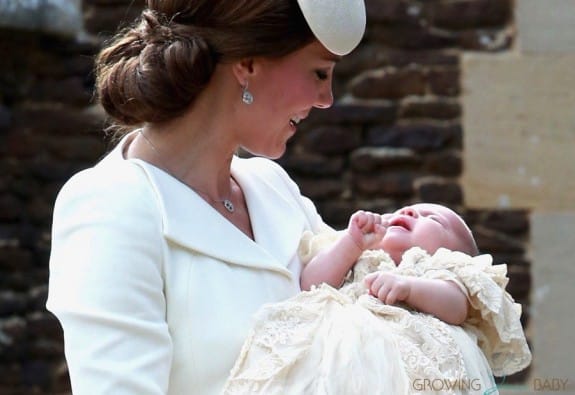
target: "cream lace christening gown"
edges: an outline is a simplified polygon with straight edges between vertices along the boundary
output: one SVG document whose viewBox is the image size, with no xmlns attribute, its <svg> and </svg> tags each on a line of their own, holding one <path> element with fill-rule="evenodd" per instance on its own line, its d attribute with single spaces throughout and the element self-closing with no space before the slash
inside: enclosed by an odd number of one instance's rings
<svg viewBox="0 0 575 395">
<path fill-rule="evenodd" d="M 521 308 L 504 289 L 508 281 L 506 265 L 492 265 L 491 255 L 472 257 L 462 253 L 441 249 L 431 256 L 416 246 L 404 254 L 401 264 L 396 266 L 385 252 L 373 250 L 364 252 L 343 286 L 338 290 L 324 284 L 307 292 L 303 292 L 283 302 L 264 306 L 255 317 L 255 323 L 224 387 L 224 394 L 323 394 L 327 395 L 400 394 L 497 394 L 492 375 L 505 376 L 524 369 L 532 360 L 520 322 Z M 406 307 L 386 305 L 368 294 L 362 280 L 369 273 L 376 270 L 386 270 L 405 275 L 450 280 L 455 282 L 467 295 L 471 307 L 468 319 L 462 326 L 449 325 L 432 316 L 414 311 Z M 333 235 L 307 235 L 302 240 L 299 253 L 305 263 L 328 243 L 333 241 Z"/>
</svg>

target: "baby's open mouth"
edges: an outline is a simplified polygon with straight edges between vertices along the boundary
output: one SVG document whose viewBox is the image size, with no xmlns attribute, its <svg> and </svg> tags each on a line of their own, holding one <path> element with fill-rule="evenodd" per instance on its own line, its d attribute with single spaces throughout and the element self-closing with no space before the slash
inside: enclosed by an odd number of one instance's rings
<svg viewBox="0 0 575 395">
<path fill-rule="evenodd" d="M 398 226 L 403 228 L 407 230 L 411 230 L 410 223 L 409 225 L 409 221 L 406 220 L 406 218 L 400 216 L 394 218 L 389 221 L 388 226 L 389 227 L 394 226 Z"/>
</svg>

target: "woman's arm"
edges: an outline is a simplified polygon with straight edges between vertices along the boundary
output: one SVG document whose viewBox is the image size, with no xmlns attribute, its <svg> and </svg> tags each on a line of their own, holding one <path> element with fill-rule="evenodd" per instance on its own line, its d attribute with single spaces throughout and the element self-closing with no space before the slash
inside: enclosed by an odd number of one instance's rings
<svg viewBox="0 0 575 395">
<path fill-rule="evenodd" d="M 387 272 L 374 272 L 365 277 L 365 282 L 371 294 L 387 304 L 393 304 L 399 302 L 403 302 L 419 311 L 433 315 L 449 324 L 460 325 L 465 321 L 468 313 L 468 301 L 466 296 L 456 284 L 450 281 L 437 279 L 430 279 L 399 275 Z"/>
<path fill-rule="evenodd" d="M 363 251 L 373 246 L 382 239 L 385 230 L 381 225 L 381 218 L 379 215 L 362 211 L 357 211 L 350 219 L 348 227 L 343 236 L 339 239 L 331 246 L 322 251 L 309 262 L 302 270 L 300 281 L 301 288 L 308 291 L 312 285 L 317 285 L 321 283 L 326 283 L 334 287 L 339 287 L 342 283 L 349 270 L 351 269 Z"/>
<path fill-rule="evenodd" d="M 118 168 L 116 174 L 94 174 L 91 170 L 73 178 L 60 193 L 54 212 L 48 307 L 59 319 L 64 330 L 65 352 L 74 394 L 165 395 L 168 390 L 172 356 L 172 344 L 166 320 L 166 302 L 163 290 L 163 240 L 158 211 L 151 193 L 146 187 L 144 174 L 133 174 L 140 169 L 131 168 L 126 172 Z"/>
</svg>

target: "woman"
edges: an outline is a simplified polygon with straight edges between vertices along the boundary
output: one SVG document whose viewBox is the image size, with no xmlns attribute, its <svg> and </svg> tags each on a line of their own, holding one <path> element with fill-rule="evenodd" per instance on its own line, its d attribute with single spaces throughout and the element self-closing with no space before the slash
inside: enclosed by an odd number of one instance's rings
<svg viewBox="0 0 575 395">
<path fill-rule="evenodd" d="M 240 147 L 257 156 L 274 159 L 283 155 L 288 140 L 313 108 L 328 108 L 332 103 L 331 80 L 336 61 L 359 44 L 365 28 L 365 10 L 362 0 L 149 0 L 137 24 L 121 32 L 97 57 L 97 92 L 102 106 L 117 125 L 132 129 L 99 164 L 72 177 L 59 193 L 54 211 L 48 307 L 59 319 L 64 329 L 65 350 L 74 394 L 219 394 L 249 329 L 251 315 L 264 303 L 282 301 L 298 292 L 301 267 L 296 251 L 303 231 L 317 232 L 325 226 L 309 199 L 302 197 L 297 187 L 282 169 L 268 158 L 238 159 L 234 154 Z"/>
</svg>

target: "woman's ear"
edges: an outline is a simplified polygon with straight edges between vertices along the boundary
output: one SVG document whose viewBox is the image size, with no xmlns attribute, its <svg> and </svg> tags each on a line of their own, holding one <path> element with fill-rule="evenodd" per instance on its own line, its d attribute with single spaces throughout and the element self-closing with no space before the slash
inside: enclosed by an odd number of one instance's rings
<svg viewBox="0 0 575 395">
<path fill-rule="evenodd" d="M 234 75 L 238 81 L 241 86 L 245 85 L 246 81 L 250 80 L 255 73 L 254 60 L 253 58 L 245 58 L 240 60 L 233 64 L 233 68 L 232 68 Z"/>
</svg>

